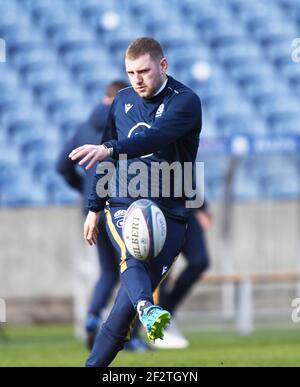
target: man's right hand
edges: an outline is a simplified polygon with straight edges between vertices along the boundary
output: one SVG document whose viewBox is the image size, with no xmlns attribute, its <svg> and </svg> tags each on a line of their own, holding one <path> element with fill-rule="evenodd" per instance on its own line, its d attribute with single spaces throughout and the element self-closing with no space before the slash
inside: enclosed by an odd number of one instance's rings
<svg viewBox="0 0 300 387">
<path fill-rule="evenodd" d="M 84 169 L 89 170 L 97 161 L 101 161 L 110 156 L 110 152 L 108 148 L 103 145 L 97 145 L 87 144 L 73 150 L 69 155 L 69 157 L 73 161 L 83 157 L 83 158 L 79 163 L 80 166 L 88 162 L 87 166 Z"/>
<path fill-rule="evenodd" d="M 84 239 L 88 242 L 90 246 L 96 245 L 99 232 L 98 225 L 100 216 L 100 212 L 96 213 L 90 211 L 87 216 L 84 226 Z"/>
</svg>

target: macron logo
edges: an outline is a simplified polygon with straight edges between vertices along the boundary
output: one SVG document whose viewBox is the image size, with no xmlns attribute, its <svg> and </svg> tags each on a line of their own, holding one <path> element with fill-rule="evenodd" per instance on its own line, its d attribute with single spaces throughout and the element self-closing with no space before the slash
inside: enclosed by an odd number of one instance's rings
<svg viewBox="0 0 300 387">
<path fill-rule="evenodd" d="M 133 106 L 132 104 L 125 104 L 125 113 L 127 114 L 129 111 Z"/>
<path fill-rule="evenodd" d="M 167 266 L 163 266 L 162 275 L 163 275 L 168 271 L 168 267 Z"/>
</svg>

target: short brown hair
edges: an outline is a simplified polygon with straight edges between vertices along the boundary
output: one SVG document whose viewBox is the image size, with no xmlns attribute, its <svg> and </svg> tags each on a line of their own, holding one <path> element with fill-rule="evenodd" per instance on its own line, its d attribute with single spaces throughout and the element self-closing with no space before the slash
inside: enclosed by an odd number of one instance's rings
<svg viewBox="0 0 300 387">
<path fill-rule="evenodd" d="M 115 97 L 118 91 L 129 86 L 127 82 L 123 80 L 115 80 L 108 85 L 106 89 L 106 96 L 113 98 Z"/>
<path fill-rule="evenodd" d="M 132 42 L 128 47 L 125 54 L 125 58 L 131 59 L 134 60 L 145 54 L 149 54 L 151 58 L 157 61 L 161 60 L 164 56 L 163 50 L 159 42 L 152 38 L 148 37 L 141 37 Z"/>
</svg>

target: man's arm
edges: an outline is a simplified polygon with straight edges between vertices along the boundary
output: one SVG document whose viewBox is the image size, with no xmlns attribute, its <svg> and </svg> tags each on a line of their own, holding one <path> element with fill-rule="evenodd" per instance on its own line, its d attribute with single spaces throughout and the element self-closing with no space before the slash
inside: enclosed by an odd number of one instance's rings
<svg viewBox="0 0 300 387">
<path fill-rule="evenodd" d="M 84 226 L 84 238 L 91 246 L 97 243 L 97 239 L 99 231 L 98 229 L 98 225 L 100 214 L 100 212 L 104 209 L 107 198 L 100 198 L 97 193 L 97 184 L 102 175 L 97 173 L 97 169 L 94 177 L 92 190 L 89 197 L 88 204 L 89 213 L 88 214 Z M 110 110 L 107 121 L 105 129 L 103 136 L 103 142 L 110 138 L 115 137 L 116 139 L 116 132 L 114 122 L 114 108 L 114 103 Z"/>
<path fill-rule="evenodd" d="M 208 230 L 212 225 L 213 221 L 213 218 L 208 201 L 205 198 L 203 205 L 199 208 L 196 210 L 195 215 L 200 225 L 204 230 Z"/>
<path fill-rule="evenodd" d="M 118 158 L 119 154 L 126 154 L 128 158 L 133 158 L 143 156 L 147 154 L 154 153 L 174 142 L 179 138 L 193 129 L 198 126 L 201 127 L 201 107 L 200 100 L 195 94 L 189 93 L 183 93 L 174 97 L 168 110 L 150 127 L 129 139 L 127 139 L 120 141 L 110 141 L 104 144 L 108 147 L 112 146 L 114 151 L 113 154 L 113 158 Z"/>
<path fill-rule="evenodd" d="M 99 232 L 98 225 L 100 216 L 100 212 L 96 213 L 90 211 L 87 216 L 86 220 L 84 224 L 84 239 L 88 242 L 90 246 L 96 245 Z"/>
<path fill-rule="evenodd" d="M 81 193 L 83 192 L 83 178 L 80 174 L 76 168 L 76 164 L 69 158 L 68 159 L 68 155 L 78 144 L 77 140 L 78 132 L 76 132 L 74 136 L 65 144 L 60 154 L 56 164 L 56 168 L 57 172 L 61 175 L 68 184 L 70 186 Z M 81 127 L 77 130 L 82 130 L 83 128 Z"/>
<path fill-rule="evenodd" d="M 104 174 L 98 174 L 97 169 L 94 177 L 92 190 L 89 197 L 88 203 L 88 207 L 90 211 L 97 213 L 104 209 L 107 198 L 100 198 L 97 193 L 97 185 L 99 180 Z M 114 120 L 114 103 L 113 103 L 109 112 L 105 128 L 102 139 L 104 142 L 112 138 L 117 138 L 117 135 Z M 115 161 L 111 159 L 106 161 L 111 161 L 115 164 Z"/>
<path fill-rule="evenodd" d="M 196 127 L 201 128 L 201 105 L 200 100 L 194 93 L 183 93 L 174 97 L 170 107 L 151 127 L 146 129 L 142 132 L 130 138 L 120 141 L 116 140 L 112 140 L 105 142 L 100 146 L 86 145 L 82 147 L 75 149 L 69 156 L 73 161 L 83 157 L 79 164 L 82 165 L 89 161 L 89 163 L 85 169 L 89 169 L 96 161 L 105 159 L 111 155 L 114 159 L 118 159 L 119 154 L 126 154 L 128 158 L 133 158 L 142 156 L 150 153 L 154 153 L 159 150 L 165 147 Z"/>
</svg>

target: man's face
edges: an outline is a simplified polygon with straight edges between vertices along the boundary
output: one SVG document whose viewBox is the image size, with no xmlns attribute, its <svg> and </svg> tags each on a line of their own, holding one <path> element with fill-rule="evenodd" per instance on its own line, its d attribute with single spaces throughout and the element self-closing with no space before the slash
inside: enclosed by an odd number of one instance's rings
<svg viewBox="0 0 300 387">
<path fill-rule="evenodd" d="M 166 71 L 168 66 L 166 58 L 164 58 L 159 62 L 151 58 L 149 54 L 145 54 L 134 60 L 126 58 L 125 63 L 127 73 L 132 86 L 138 95 L 143 98 L 151 98 L 157 91 L 165 80 L 166 78 Z"/>
</svg>

